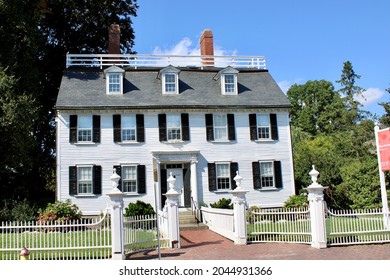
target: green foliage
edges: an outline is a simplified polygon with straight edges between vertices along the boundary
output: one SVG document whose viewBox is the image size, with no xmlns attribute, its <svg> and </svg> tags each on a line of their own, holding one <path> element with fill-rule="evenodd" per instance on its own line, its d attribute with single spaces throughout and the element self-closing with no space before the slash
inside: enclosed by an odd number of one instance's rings
<svg viewBox="0 0 390 280">
<path fill-rule="evenodd" d="M 296 195 L 290 196 L 288 200 L 284 202 L 284 207 L 288 208 L 292 208 L 307 207 L 308 205 L 308 199 L 307 194 L 303 194 L 299 195 Z"/>
<path fill-rule="evenodd" d="M 380 123 L 387 127 L 390 127 L 390 101 L 388 102 L 382 102 L 378 104 L 384 108 L 385 112 L 385 116 L 384 114 L 380 119 Z M 389 95 L 390 93 L 390 88 L 387 88 L 386 90 Z"/>
<path fill-rule="evenodd" d="M 233 205 L 232 204 L 231 199 L 221 198 L 221 199 L 214 203 L 210 204 L 210 207 L 214 208 L 227 209 L 233 209 Z"/>
<path fill-rule="evenodd" d="M 155 212 L 151 204 L 143 202 L 144 201 L 137 200 L 136 203 L 129 203 L 125 210 L 124 216 L 127 217 L 135 216 L 150 215 L 155 214 Z"/>
<path fill-rule="evenodd" d="M 4 200 L 0 212 L 0 221 L 32 221 L 36 219 L 37 212 L 37 208 L 35 204 L 31 204 L 27 199 L 10 199 Z"/>
<path fill-rule="evenodd" d="M 71 203 L 71 200 L 67 199 L 65 202 L 57 201 L 54 203 L 48 203 L 48 204 L 44 210 L 40 209 L 39 212 L 38 221 L 44 222 L 57 221 L 64 221 L 77 220 L 81 218 L 82 214 L 77 205 Z"/>
</svg>

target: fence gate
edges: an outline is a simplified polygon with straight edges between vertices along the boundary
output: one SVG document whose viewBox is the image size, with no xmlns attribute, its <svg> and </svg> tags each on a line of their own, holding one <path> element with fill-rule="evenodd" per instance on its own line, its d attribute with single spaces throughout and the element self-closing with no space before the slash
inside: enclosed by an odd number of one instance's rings
<svg viewBox="0 0 390 280">
<path fill-rule="evenodd" d="M 157 249 L 160 243 L 161 248 L 169 248 L 169 240 L 164 233 L 164 230 L 158 229 L 157 226 L 157 221 L 158 213 L 153 215 L 149 215 L 128 217 L 124 217 L 124 224 L 123 228 L 124 240 L 124 248 L 125 254 L 140 251 Z"/>
<path fill-rule="evenodd" d="M 388 225 L 389 217 L 389 213 L 385 213 L 380 209 L 352 210 L 334 210 L 328 209 L 326 220 L 328 245 L 334 246 L 337 245 L 360 244 L 377 243 L 390 242 L 390 229 Z"/>
<path fill-rule="evenodd" d="M 310 214 L 308 208 L 293 209 L 279 208 L 273 209 L 257 209 L 248 212 L 248 242 L 252 243 L 265 242 L 277 242 L 300 243 L 311 244 L 311 233 Z"/>
</svg>

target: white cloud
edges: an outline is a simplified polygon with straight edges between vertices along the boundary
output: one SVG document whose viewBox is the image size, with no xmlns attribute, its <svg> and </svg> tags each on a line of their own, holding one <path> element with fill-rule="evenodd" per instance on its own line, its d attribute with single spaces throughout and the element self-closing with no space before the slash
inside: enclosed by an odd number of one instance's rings
<svg viewBox="0 0 390 280">
<path fill-rule="evenodd" d="M 369 88 L 360 95 L 355 98 L 358 102 L 360 102 L 363 106 L 367 106 L 372 104 L 378 101 L 385 93 L 381 89 L 377 88 Z"/>
<path fill-rule="evenodd" d="M 296 79 L 293 81 L 284 80 L 277 83 L 283 92 L 286 94 L 290 87 L 295 84 L 299 84 L 302 83 L 302 79 Z"/>
<path fill-rule="evenodd" d="M 194 46 L 192 40 L 187 37 L 186 37 L 182 39 L 177 43 L 177 44 L 164 49 L 163 49 L 159 47 L 158 46 L 154 48 L 153 53 L 153 54 L 160 55 L 188 55 L 199 56 L 200 54 L 200 45 Z M 214 44 L 214 55 L 217 56 L 233 56 L 237 55 L 237 51 L 236 50 L 230 51 L 226 50 L 221 47 Z"/>
</svg>

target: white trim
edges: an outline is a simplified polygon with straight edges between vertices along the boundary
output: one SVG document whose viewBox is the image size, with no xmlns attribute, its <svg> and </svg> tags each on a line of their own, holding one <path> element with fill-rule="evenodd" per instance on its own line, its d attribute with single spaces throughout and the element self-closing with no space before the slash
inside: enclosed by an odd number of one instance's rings
<svg viewBox="0 0 390 280">
<path fill-rule="evenodd" d="M 123 94 L 123 73 L 117 72 L 113 72 L 109 73 L 106 73 L 106 91 L 107 95 L 114 95 Z M 115 76 L 113 75 L 118 75 L 119 79 L 119 91 L 110 91 L 110 77 Z"/>
<path fill-rule="evenodd" d="M 162 93 L 167 95 L 178 94 L 179 92 L 178 74 L 173 72 L 165 72 L 167 73 L 163 73 L 162 78 Z M 174 82 L 175 90 L 176 91 L 166 91 L 166 75 L 173 75 L 175 80 Z M 174 83 L 169 83 L 172 84 Z"/>
<path fill-rule="evenodd" d="M 238 88 L 237 90 L 238 85 L 237 80 L 237 74 L 230 73 L 226 73 L 221 75 L 221 90 L 223 95 L 237 95 L 238 93 Z M 227 84 L 232 85 L 234 86 L 234 90 L 232 92 L 228 91 L 227 93 L 226 88 L 226 76 L 233 76 L 234 81 L 232 82 L 234 83 L 229 83 Z"/>
</svg>

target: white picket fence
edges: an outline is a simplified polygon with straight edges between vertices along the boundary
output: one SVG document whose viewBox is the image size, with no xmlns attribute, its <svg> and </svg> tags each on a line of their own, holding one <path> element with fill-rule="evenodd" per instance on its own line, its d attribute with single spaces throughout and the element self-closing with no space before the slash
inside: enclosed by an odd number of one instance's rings
<svg viewBox="0 0 390 280">
<path fill-rule="evenodd" d="M 28 248 L 29 252 L 29 259 L 38 260 L 66 260 L 89 259 L 106 259 L 111 257 L 112 244 L 111 243 L 111 231 L 110 222 L 105 213 L 103 217 L 94 219 L 84 219 L 73 221 L 68 221 L 43 223 L 38 221 L 20 222 L 2 222 L 0 228 L 0 260 L 15 260 L 20 259 L 20 253 L 22 248 Z"/>
<path fill-rule="evenodd" d="M 362 244 L 379 243 L 390 242 L 389 213 L 385 213 L 380 209 L 354 210 L 334 210 L 328 209 L 326 221 L 327 223 L 328 245 L 334 246 L 337 245 Z"/>
<path fill-rule="evenodd" d="M 247 225 L 248 243 L 273 242 L 302 243 L 309 244 L 311 243 L 311 233 L 310 214 L 308 208 L 289 209 L 283 208 L 270 208 L 268 209 L 259 209 L 248 211 L 247 218 L 248 227 Z"/>
<path fill-rule="evenodd" d="M 234 219 L 233 210 L 229 209 L 222 209 L 207 207 L 201 207 L 203 221 L 209 228 L 211 230 L 231 240 L 235 239 L 234 238 Z"/>
</svg>

